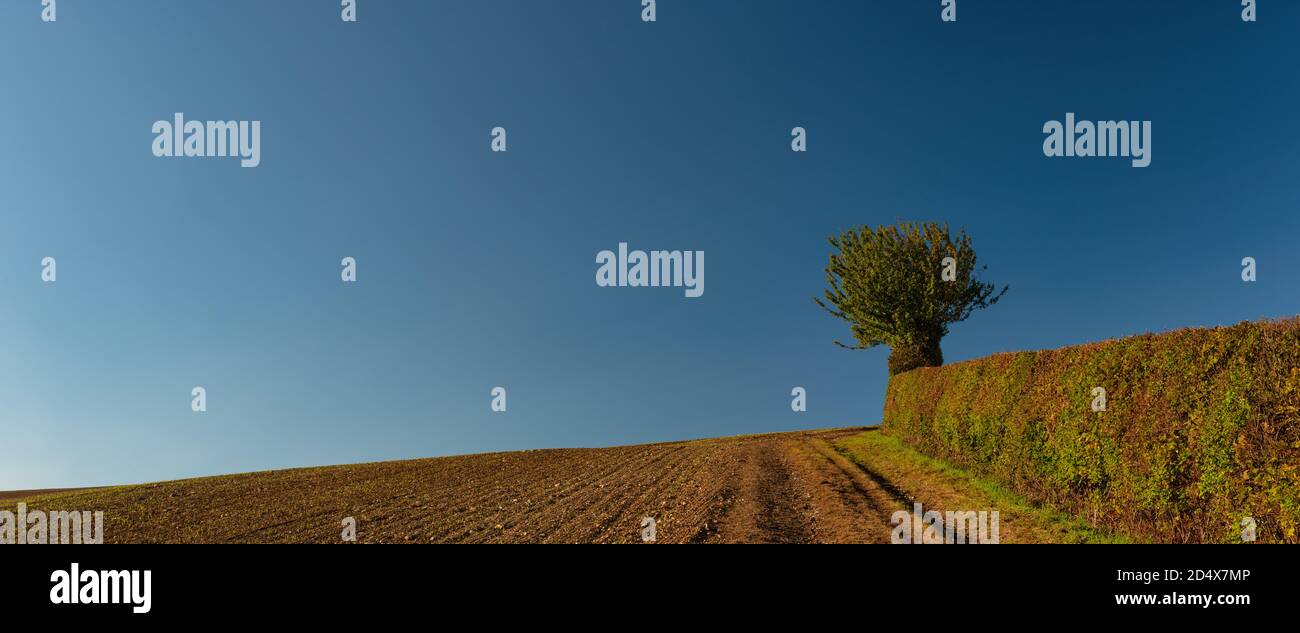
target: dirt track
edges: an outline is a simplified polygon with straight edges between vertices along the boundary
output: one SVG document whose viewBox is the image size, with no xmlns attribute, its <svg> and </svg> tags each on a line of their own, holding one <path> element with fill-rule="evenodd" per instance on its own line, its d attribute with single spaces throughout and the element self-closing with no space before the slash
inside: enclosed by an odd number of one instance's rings
<svg viewBox="0 0 1300 633">
<path fill-rule="evenodd" d="M 905 487 L 847 459 L 835 446 L 840 439 L 864 436 L 863 428 L 741 437 L 600 449 L 541 450 L 267 472 L 54 494 L 26 500 L 32 508 L 105 511 L 105 542 L 341 542 L 342 519 L 355 516 L 357 542 L 422 543 L 633 543 L 642 541 L 642 518 L 654 517 L 658 543 L 888 543 L 893 511 L 909 508 L 913 496 Z M 0 508 L 12 507 L 16 499 L 0 501 Z"/>
</svg>

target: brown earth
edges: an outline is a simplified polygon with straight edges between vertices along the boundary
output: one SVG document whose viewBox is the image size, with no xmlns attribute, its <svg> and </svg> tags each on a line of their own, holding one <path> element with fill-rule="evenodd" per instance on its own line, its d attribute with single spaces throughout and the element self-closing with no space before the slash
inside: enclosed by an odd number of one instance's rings
<svg viewBox="0 0 1300 633">
<path fill-rule="evenodd" d="M 654 517 L 658 543 L 889 543 L 891 514 L 920 497 L 906 491 L 906 482 L 889 481 L 857 459 L 849 460 L 840 440 L 879 436 L 879 431 L 859 428 L 750 436 L 611 448 L 539 450 L 265 472 L 29 496 L 24 500 L 32 509 L 105 511 L 104 542 L 341 542 L 344 517 L 355 517 L 357 542 L 416 543 L 640 543 L 643 518 Z M 932 478 L 926 497 L 981 503 L 960 492 L 958 483 Z M 12 509 L 19 498 L 0 498 L 0 509 Z M 912 466 L 892 464 L 906 478 Z"/>
</svg>

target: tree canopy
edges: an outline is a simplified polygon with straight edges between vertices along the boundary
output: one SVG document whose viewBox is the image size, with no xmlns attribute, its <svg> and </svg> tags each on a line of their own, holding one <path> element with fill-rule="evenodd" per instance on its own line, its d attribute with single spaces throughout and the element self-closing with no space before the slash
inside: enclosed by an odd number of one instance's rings
<svg viewBox="0 0 1300 633">
<path fill-rule="evenodd" d="M 942 365 L 942 353 L 938 342 L 947 334 L 949 324 L 966 320 L 974 310 L 994 305 L 1008 289 L 977 280 L 977 259 L 970 236 L 962 230 L 954 237 L 947 226 L 931 222 L 852 228 L 828 239 L 834 251 L 825 270 L 827 285 L 822 298 L 813 298 L 820 307 L 849 324 L 855 344 L 835 343 L 848 349 L 867 349 L 883 344 L 891 347 L 889 366 L 891 375 L 917 367 Z"/>
</svg>

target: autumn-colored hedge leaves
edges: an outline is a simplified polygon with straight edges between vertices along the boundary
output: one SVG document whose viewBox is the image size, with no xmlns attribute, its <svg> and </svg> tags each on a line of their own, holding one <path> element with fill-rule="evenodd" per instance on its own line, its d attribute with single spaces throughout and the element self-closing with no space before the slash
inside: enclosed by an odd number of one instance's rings
<svg viewBox="0 0 1300 633">
<path fill-rule="evenodd" d="M 1300 318 L 1283 321 L 1250 323 L 1212 329 L 1187 329 L 1046 351 L 1007 353 L 941 367 L 919 368 L 891 378 L 884 413 L 884 430 L 924 452 L 1001 481 L 1026 497 L 1079 515 L 1096 526 L 1156 542 L 1240 542 L 1244 518 L 1254 519 L 1259 541 L 1300 542 Z M 1106 389 L 1106 411 L 1093 411 L 1095 387 Z"/>
</svg>

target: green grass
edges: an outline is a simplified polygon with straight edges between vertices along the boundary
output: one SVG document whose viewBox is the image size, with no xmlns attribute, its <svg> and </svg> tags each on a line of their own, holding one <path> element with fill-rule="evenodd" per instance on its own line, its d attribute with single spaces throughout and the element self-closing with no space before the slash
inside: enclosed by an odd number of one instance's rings
<svg viewBox="0 0 1300 633">
<path fill-rule="evenodd" d="M 929 509 L 995 509 L 999 511 L 1005 534 L 1014 532 L 1014 537 L 1004 542 L 1117 543 L 1134 542 L 1130 537 L 1094 528 L 1078 518 L 1050 508 L 1036 505 L 997 482 L 975 476 L 963 469 L 938 459 L 927 456 L 904 444 L 896 438 L 874 429 L 835 441 L 832 445 L 841 455 L 869 473 L 875 473 L 901 487 L 901 491 L 921 502 Z"/>
</svg>

